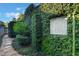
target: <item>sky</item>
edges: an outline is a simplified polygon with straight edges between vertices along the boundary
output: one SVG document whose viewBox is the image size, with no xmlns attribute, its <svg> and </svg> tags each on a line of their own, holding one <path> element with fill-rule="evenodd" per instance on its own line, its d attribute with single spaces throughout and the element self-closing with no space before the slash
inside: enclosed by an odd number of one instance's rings
<svg viewBox="0 0 79 59">
<path fill-rule="evenodd" d="M 10 21 L 14 18 L 16 18 L 19 14 L 23 14 L 25 10 L 29 5 L 28 3 L 0 3 L 0 21 L 6 22 L 5 23 Z"/>
</svg>

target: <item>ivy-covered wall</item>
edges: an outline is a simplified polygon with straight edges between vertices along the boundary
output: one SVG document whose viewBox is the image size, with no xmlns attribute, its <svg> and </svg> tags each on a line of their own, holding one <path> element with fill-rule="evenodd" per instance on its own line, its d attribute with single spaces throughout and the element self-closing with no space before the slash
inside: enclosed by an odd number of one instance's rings
<svg viewBox="0 0 79 59">
<path fill-rule="evenodd" d="M 68 7 L 66 6 L 64 7 L 64 5 L 65 4 L 41 4 L 40 9 L 41 7 L 41 11 L 44 13 L 41 13 L 43 24 L 43 28 L 42 26 L 43 30 L 43 37 L 42 46 L 42 50 L 45 55 L 72 55 L 72 19 L 69 18 L 67 21 L 68 25 L 67 24 L 68 29 L 67 27 L 68 31 L 68 34 L 66 35 L 51 35 L 50 32 L 50 18 L 57 17 L 55 16 L 59 17 L 56 15 L 62 15 L 62 14 L 66 17 L 67 17 L 67 13 L 66 15 L 67 10 L 65 12 L 64 8 L 66 8 L 68 9 Z"/>
<path fill-rule="evenodd" d="M 34 8 L 34 9 L 31 14 L 31 29 L 32 33 L 31 31 L 32 40 L 32 44 L 33 50 L 37 51 L 35 50 L 43 51 L 41 52 L 45 55 L 54 55 L 52 56 L 59 55 L 57 56 L 62 55 L 66 55 L 64 56 L 68 55 L 68 56 L 72 55 L 72 48 L 73 44 L 72 39 L 73 41 L 72 36 L 73 36 L 72 33 L 72 13 L 75 8 L 75 5 L 72 3 L 69 4 L 65 3 L 54 3 L 48 4 L 50 3 L 43 3 L 45 4 L 40 4 L 38 7 Z M 68 17 L 67 22 L 67 30 L 68 34 L 66 35 L 51 35 L 50 32 L 50 19 L 53 18 L 59 17 L 64 15 L 67 19 Z M 76 55 L 79 55 L 78 48 L 79 50 L 79 47 L 78 42 L 79 44 L 78 35 L 79 37 L 78 33 L 78 29 L 79 23 L 78 25 L 79 21 L 77 20 L 76 20 Z M 77 3 L 76 5 L 78 5 Z M 78 20 L 79 18 L 77 18 Z M 78 15 L 78 12 L 77 13 Z"/>
<path fill-rule="evenodd" d="M 36 5 L 32 4 L 29 6 L 28 7 L 25 11 L 25 22 L 29 25 L 32 39 L 32 44 L 31 44 L 34 52 L 38 50 L 40 50 L 40 46 L 42 45 L 40 45 L 42 37 L 42 25 L 40 11 L 39 6 L 34 6 Z"/>
<path fill-rule="evenodd" d="M 72 24 L 71 26 L 72 22 L 70 21 L 68 21 L 68 26 L 67 24 L 68 28 L 68 35 L 51 35 L 50 32 L 50 19 L 46 18 L 47 16 L 45 18 L 47 19 L 43 19 L 43 37 L 42 48 L 42 52 L 43 50 L 44 54 L 49 55 L 72 55 L 72 39 L 71 35 L 72 37 L 72 31 L 71 33 L 72 29 Z M 44 18 L 45 17 L 43 17 L 43 18 Z M 45 20 L 45 21 L 44 22 L 44 20 Z M 60 26 L 60 28 L 61 28 L 61 27 Z"/>
<path fill-rule="evenodd" d="M 33 50 L 38 51 L 40 50 L 41 46 L 42 34 L 42 19 L 41 18 L 39 6 L 37 6 L 33 12 L 32 15 L 31 20 L 31 24 L 32 36 L 31 34 L 32 38 L 32 44 Z"/>
<path fill-rule="evenodd" d="M 76 55 L 78 55 L 79 57 L 79 18 L 74 19 L 76 20 L 76 25 L 75 23 L 76 27 L 76 34 L 75 32 L 76 36 Z"/>
</svg>

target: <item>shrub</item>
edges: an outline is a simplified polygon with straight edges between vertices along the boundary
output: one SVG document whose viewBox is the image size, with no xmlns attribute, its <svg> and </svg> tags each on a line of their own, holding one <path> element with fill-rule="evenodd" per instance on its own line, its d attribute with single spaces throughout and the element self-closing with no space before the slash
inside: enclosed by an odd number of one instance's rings
<svg viewBox="0 0 79 59">
<path fill-rule="evenodd" d="M 18 40 L 13 40 L 12 42 L 12 46 L 19 54 L 24 55 L 31 55 L 32 54 L 32 50 L 30 46 L 28 46 L 24 47 L 20 45 L 17 41 Z"/>
<path fill-rule="evenodd" d="M 25 35 L 29 34 L 29 29 L 27 25 L 28 24 L 26 24 L 23 22 L 16 22 L 13 27 L 14 31 L 16 34 Z"/>
<path fill-rule="evenodd" d="M 30 38 L 26 36 L 27 37 L 20 35 L 16 35 L 16 38 L 15 38 L 18 43 L 23 46 L 29 45 L 31 42 Z"/>
<path fill-rule="evenodd" d="M 38 56 L 43 55 L 42 52 L 33 52 L 32 50 L 32 46 L 31 45 L 24 47 L 18 44 L 16 40 L 13 40 L 12 45 L 13 48 L 20 54 L 26 56 Z"/>
</svg>

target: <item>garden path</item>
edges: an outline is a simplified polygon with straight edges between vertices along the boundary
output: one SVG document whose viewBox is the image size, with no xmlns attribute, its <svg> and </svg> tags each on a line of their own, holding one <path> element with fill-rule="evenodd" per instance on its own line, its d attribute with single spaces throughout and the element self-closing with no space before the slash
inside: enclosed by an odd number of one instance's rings
<svg viewBox="0 0 79 59">
<path fill-rule="evenodd" d="M 2 47 L 1 45 L 0 50 L 0 56 L 22 56 L 16 52 L 12 47 L 11 45 L 12 43 L 13 38 L 9 38 L 7 34 L 3 37 Z"/>
</svg>

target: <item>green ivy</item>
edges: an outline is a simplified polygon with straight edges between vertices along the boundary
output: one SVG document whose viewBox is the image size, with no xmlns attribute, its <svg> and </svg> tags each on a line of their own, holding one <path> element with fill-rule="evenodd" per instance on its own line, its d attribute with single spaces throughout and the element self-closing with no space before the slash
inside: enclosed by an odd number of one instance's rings
<svg viewBox="0 0 79 59">
<path fill-rule="evenodd" d="M 72 15 L 74 8 L 75 10 L 75 5 L 72 3 L 53 3 L 49 4 L 47 3 L 43 3 L 45 4 L 40 4 L 39 7 L 37 7 L 33 9 L 32 8 L 31 17 L 31 29 L 32 33 L 31 31 L 32 41 L 32 48 L 33 46 L 34 50 L 38 50 L 37 49 L 40 45 L 40 48 L 39 48 L 42 52 L 43 53 L 46 55 L 55 55 L 53 56 L 57 55 L 59 56 L 60 55 L 68 56 L 66 55 L 71 56 L 72 54 L 72 41 L 73 43 L 72 39 L 73 41 L 72 36 Z M 66 35 L 51 35 L 50 32 L 50 19 L 53 18 L 58 17 L 56 16 L 59 16 L 64 15 L 66 17 L 68 17 L 67 24 L 68 22 L 67 29 L 68 34 Z M 78 38 L 79 34 L 78 36 L 78 30 L 79 22 L 77 19 L 76 21 L 76 30 L 77 28 L 76 33 L 77 31 L 76 38 L 76 43 L 77 41 L 76 46 L 76 55 L 79 55 L 78 48 L 79 50 L 78 46 L 79 46 L 78 44 L 79 42 Z M 78 19 L 79 19 L 78 15 L 76 16 L 77 18 Z M 78 14 L 78 13 L 77 11 L 76 14 Z M 30 8 L 29 6 L 28 10 Z M 78 5 L 77 3 L 76 5 Z"/>
<path fill-rule="evenodd" d="M 52 15 L 54 18 L 55 16 L 53 16 L 53 15 L 58 15 L 58 14 L 60 15 L 63 14 L 63 15 L 66 15 L 67 14 L 67 12 L 63 12 L 63 11 L 67 11 L 62 8 L 64 7 L 64 4 L 42 4 L 41 6 L 43 7 L 41 9 L 43 10 L 43 8 L 45 8 L 44 11 L 42 11 L 41 15 L 43 20 L 42 21 L 43 21 L 43 27 L 42 28 L 43 28 L 43 41 L 42 41 L 42 50 L 44 52 L 45 55 L 58 55 L 59 56 L 59 55 L 72 55 L 72 25 L 71 24 L 72 24 L 72 20 L 69 19 L 68 21 L 68 35 L 64 35 L 64 36 L 63 35 L 60 36 L 60 35 L 50 35 L 50 19 L 49 18 L 50 15 Z M 58 8 L 56 6 L 61 6 L 60 9 Z M 59 11 L 59 12 L 53 12 L 53 11 Z M 68 7 L 65 6 L 65 8 L 68 8 L 69 6 Z M 48 7 L 45 7 L 45 6 L 48 6 Z M 65 5 L 67 5 L 66 3 Z M 55 9 L 55 7 L 57 8 Z M 52 12 L 51 10 L 53 10 Z M 51 11 L 51 13 L 49 11 Z M 70 12 L 69 10 L 68 12 Z M 62 10 L 62 13 L 61 10 Z M 55 5 L 57 5 L 55 6 Z M 53 13 L 51 14 L 51 13 Z M 44 6 L 43 6 L 44 5 Z M 53 6 L 54 6 L 54 7 Z M 50 9 L 49 8 L 50 8 Z M 53 8 L 54 8 L 54 9 Z M 70 8 L 69 9 L 70 9 Z M 48 9 L 49 9 L 49 10 Z M 46 12 L 45 12 L 46 11 Z M 60 12 L 60 13 L 59 13 Z M 67 16 L 66 16 L 67 17 Z"/>
</svg>

